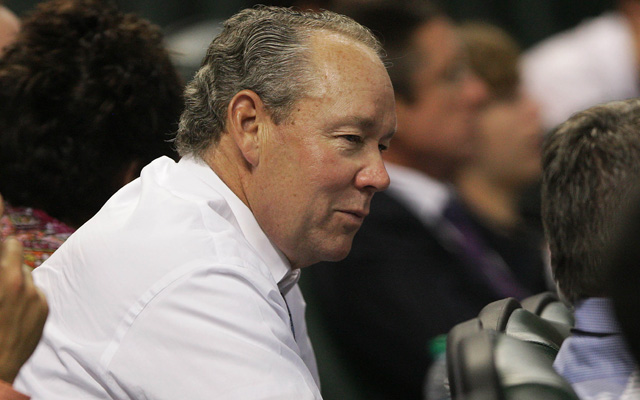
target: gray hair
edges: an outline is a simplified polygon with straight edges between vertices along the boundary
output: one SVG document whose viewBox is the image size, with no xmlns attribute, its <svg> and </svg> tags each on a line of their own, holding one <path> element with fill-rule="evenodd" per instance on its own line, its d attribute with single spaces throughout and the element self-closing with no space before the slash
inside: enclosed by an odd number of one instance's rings
<svg viewBox="0 0 640 400">
<path fill-rule="evenodd" d="M 562 292 L 568 300 L 574 303 L 582 298 L 594 296 L 607 296 L 608 255 L 606 249 L 612 239 L 614 227 L 620 211 L 627 202 L 632 188 L 640 178 L 640 100 L 634 99 L 600 105 L 578 113 L 562 124 L 547 137 L 543 149 L 542 220 L 551 251 L 551 260 L 554 276 Z"/>
<path fill-rule="evenodd" d="M 176 142 L 176 146 L 181 156 L 190 155 L 201 156 L 209 146 L 217 144 L 225 128 L 226 110 L 233 96 L 243 89 L 252 90 L 261 98 L 275 123 L 280 124 L 290 115 L 293 105 L 303 97 L 313 79 L 309 50 L 309 39 L 314 32 L 323 31 L 341 34 L 370 48 L 380 57 L 382 53 L 379 43 L 369 30 L 347 17 L 329 11 L 315 12 L 302 12 L 287 8 L 259 6 L 239 12 L 225 22 L 222 32 L 211 42 L 201 67 L 185 90 L 185 109 L 181 117 Z"/>
</svg>

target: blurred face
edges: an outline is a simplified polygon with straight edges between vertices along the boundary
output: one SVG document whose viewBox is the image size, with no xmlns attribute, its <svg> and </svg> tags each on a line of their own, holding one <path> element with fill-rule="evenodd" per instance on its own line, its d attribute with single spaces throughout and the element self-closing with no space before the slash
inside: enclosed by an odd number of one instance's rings
<svg viewBox="0 0 640 400">
<path fill-rule="evenodd" d="M 0 6 L 0 56 L 2 53 L 4 48 L 14 40 L 20 28 L 20 24 L 18 18 L 9 10 L 5 6 Z"/>
<path fill-rule="evenodd" d="M 271 124 L 267 127 L 260 152 L 260 162 L 254 172 L 257 190 L 249 200 L 253 212 L 266 234 L 291 262 L 293 267 L 300 267 L 324 260 L 340 260 L 348 255 L 353 237 L 369 211 L 369 204 L 374 193 L 388 187 L 389 179 L 382 160 L 382 153 L 387 147 L 396 127 L 393 92 L 387 72 L 378 58 L 371 50 L 338 35 L 324 34 L 312 38 L 312 63 L 316 80 L 307 96 L 298 101 L 290 118 L 279 125 Z"/>
<path fill-rule="evenodd" d="M 417 30 L 414 36 L 415 51 L 423 57 L 414 76 L 415 102 L 409 102 L 399 99 L 397 104 L 398 120 L 398 133 L 394 142 L 394 149 L 401 149 L 404 153 L 402 164 L 424 171 L 436 178 L 449 179 L 453 168 L 472 154 L 472 138 L 475 132 L 477 120 L 477 112 L 487 96 L 486 86 L 467 68 L 462 47 L 451 24 L 444 18 L 431 21 Z"/>
<path fill-rule="evenodd" d="M 537 104 L 524 93 L 520 92 L 515 97 L 491 101 L 480 113 L 476 155 L 474 162 L 475 167 L 482 168 L 486 176 L 516 188 L 532 183 L 539 178 L 541 171 L 541 156 L 542 128 Z"/>
</svg>

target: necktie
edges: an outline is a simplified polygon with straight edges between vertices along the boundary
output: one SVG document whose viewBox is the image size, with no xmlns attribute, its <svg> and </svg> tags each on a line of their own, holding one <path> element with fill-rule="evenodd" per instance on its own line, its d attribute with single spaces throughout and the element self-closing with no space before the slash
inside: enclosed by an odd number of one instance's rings
<svg viewBox="0 0 640 400">
<path fill-rule="evenodd" d="M 518 282 L 516 278 L 502 258 L 496 251 L 488 246 L 469 217 L 468 213 L 456 198 L 452 198 L 445 208 L 439 228 L 441 236 L 446 246 L 453 252 L 458 255 L 465 265 L 478 275 L 501 297 L 514 297 L 520 300 L 532 294 Z"/>
</svg>

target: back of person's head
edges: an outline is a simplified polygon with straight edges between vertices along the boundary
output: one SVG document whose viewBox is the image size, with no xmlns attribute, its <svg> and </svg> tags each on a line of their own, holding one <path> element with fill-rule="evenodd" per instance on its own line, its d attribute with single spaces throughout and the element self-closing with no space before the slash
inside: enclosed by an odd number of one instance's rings
<svg viewBox="0 0 640 400">
<path fill-rule="evenodd" d="M 283 7 L 291 7 L 303 11 L 310 11 L 333 10 L 333 0 L 245 0 L 242 5 L 242 8 L 251 8 L 260 5 Z"/>
<path fill-rule="evenodd" d="M 470 66 L 474 71 L 487 85 L 492 98 L 503 99 L 515 96 L 519 88 L 520 80 L 518 66 L 521 51 L 517 43 L 507 32 L 496 26 L 479 22 L 469 22 L 459 26 L 458 31 L 466 47 Z"/>
<path fill-rule="evenodd" d="M 182 83 L 165 50 L 159 28 L 132 14 L 123 14 L 108 0 L 53 0 L 41 4 L 23 20 L 22 31 L 0 61 L 0 185 L 0 191 L 12 205 L 36 207 L 73 226 L 80 225 L 93 215 L 111 195 L 129 179 L 137 176 L 142 166 L 161 155 L 175 156 L 169 139 L 176 129 L 182 106 Z"/>
<path fill-rule="evenodd" d="M 334 33 L 364 44 L 379 54 L 381 50 L 375 38 L 368 30 L 347 17 L 329 11 L 317 12 L 302 12 L 287 8 L 260 6 L 244 10 L 225 21 L 222 32 L 211 42 L 201 67 L 185 90 L 185 110 L 182 114 L 176 144 L 181 155 L 193 155 L 202 156 L 206 149 L 217 144 L 225 128 L 226 110 L 231 99 L 241 90 L 251 90 L 260 96 L 275 123 L 279 124 L 287 119 L 294 104 L 312 87 L 315 75 L 312 71 L 309 37 L 319 32 Z"/>
<path fill-rule="evenodd" d="M 607 283 L 608 269 L 606 245 L 610 242 L 617 213 L 629 195 L 631 184 L 640 178 L 640 99 L 633 99 L 596 106 L 576 114 L 551 132 L 545 140 L 543 148 L 542 216 L 544 228 L 551 249 L 551 262 L 555 279 L 563 295 L 572 303 L 584 298 L 608 296 Z"/>
<path fill-rule="evenodd" d="M 375 1 L 362 4 L 350 4 L 339 10 L 368 28 L 375 34 L 382 43 L 385 53 L 385 59 L 389 65 L 388 72 L 396 94 L 407 102 L 412 102 L 416 99 L 414 80 L 414 74 L 425 60 L 419 58 L 425 56 L 414 49 L 416 32 L 435 18 L 444 16 L 435 5 L 427 1 L 406 1 Z"/>
</svg>

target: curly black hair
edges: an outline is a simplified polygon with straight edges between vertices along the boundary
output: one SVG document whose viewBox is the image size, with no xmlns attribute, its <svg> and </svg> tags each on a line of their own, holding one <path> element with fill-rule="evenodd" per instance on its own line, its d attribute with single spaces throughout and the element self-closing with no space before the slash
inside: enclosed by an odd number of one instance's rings
<svg viewBox="0 0 640 400">
<path fill-rule="evenodd" d="M 169 139 L 175 131 L 183 105 L 183 83 L 171 62 L 159 28 L 134 15 L 121 13 L 112 2 L 99 0 L 53 0 L 41 4 L 23 20 L 22 31 L 0 60 L 0 191 L 11 205 L 39 208 L 75 228 L 89 219 L 124 182 L 124 176 L 133 166 L 136 176 L 142 166 L 161 155 L 176 156 Z"/>
</svg>

